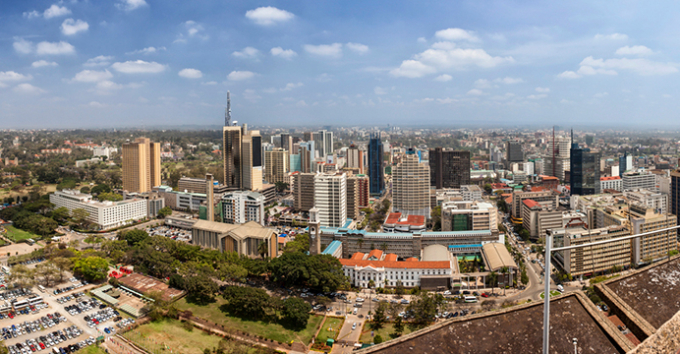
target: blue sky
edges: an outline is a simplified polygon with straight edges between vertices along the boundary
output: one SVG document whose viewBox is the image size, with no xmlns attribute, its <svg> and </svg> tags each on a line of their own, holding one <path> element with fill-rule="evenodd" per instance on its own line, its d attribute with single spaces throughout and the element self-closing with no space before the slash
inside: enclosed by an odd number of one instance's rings
<svg viewBox="0 0 680 354">
<path fill-rule="evenodd" d="M 546 2 L 538 1 L 238 1 L 120 0 L 10 1 L 0 1 L 0 128 L 119 127 L 151 125 L 222 124 L 227 89 L 231 91 L 234 120 L 257 125 L 449 125 L 529 125 L 572 124 L 605 127 L 610 126 L 677 127 L 680 25 L 680 4 L 675 2 L 597 1 Z"/>
</svg>

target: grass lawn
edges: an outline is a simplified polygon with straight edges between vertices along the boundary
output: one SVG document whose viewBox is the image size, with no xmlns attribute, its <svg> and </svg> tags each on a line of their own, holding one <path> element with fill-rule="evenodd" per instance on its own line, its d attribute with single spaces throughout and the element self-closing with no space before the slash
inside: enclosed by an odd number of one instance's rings
<svg viewBox="0 0 680 354">
<path fill-rule="evenodd" d="M 178 320 L 163 320 L 156 322 L 150 322 L 124 334 L 125 337 L 137 343 L 143 347 L 155 353 L 166 351 L 166 346 L 175 353 L 196 354 L 202 354 L 205 348 L 210 348 L 217 347 L 222 338 L 208 334 L 198 329 L 194 329 L 188 332 Z"/>
<path fill-rule="evenodd" d="M 550 293 L 550 297 L 552 297 L 557 296 L 563 294 L 558 291 L 554 290 L 551 290 Z M 545 293 L 543 292 L 539 295 L 541 299 L 544 299 L 545 297 Z"/>
<path fill-rule="evenodd" d="M 106 352 L 101 348 L 97 345 L 90 345 L 83 349 L 76 352 L 78 354 L 106 354 Z"/>
<path fill-rule="evenodd" d="M 383 327 L 377 330 L 373 330 L 370 326 L 370 322 L 367 322 L 363 327 L 359 342 L 364 343 L 373 343 L 372 331 L 374 335 L 380 335 L 384 341 L 393 339 L 391 334 L 394 333 L 393 322 L 384 323 Z M 411 325 L 404 323 L 404 329 L 402 335 L 405 335 L 419 329 Z"/>
<path fill-rule="evenodd" d="M 331 317 L 327 317 L 323 324 L 321 329 L 315 341 L 316 343 L 321 342 L 325 343 L 327 339 L 331 338 L 332 339 L 336 340 L 340 330 L 344 322 L 344 318 Z"/>
<path fill-rule="evenodd" d="M 217 297 L 215 302 L 205 306 L 201 306 L 187 302 L 185 297 L 176 302 L 178 308 L 183 311 L 190 310 L 195 317 L 201 318 L 229 328 L 260 336 L 287 344 L 291 341 L 299 342 L 308 345 L 311 341 L 318 327 L 323 319 L 323 316 L 319 316 L 313 315 L 309 317 L 307 327 L 300 332 L 288 329 L 277 323 L 271 323 L 260 321 L 255 321 L 245 320 L 237 317 L 229 316 L 220 310 L 220 305 L 227 303 L 223 298 Z"/>
<path fill-rule="evenodd" d="M 19 242 L 18 241 L 32 238 L 36 240 L 40 239 L 40 236 L 21 230 L 9 225 L 8 225 L 4 227 L 7 231 L 6 235 L 7 237 L 15 242 Z"/>
</svg>

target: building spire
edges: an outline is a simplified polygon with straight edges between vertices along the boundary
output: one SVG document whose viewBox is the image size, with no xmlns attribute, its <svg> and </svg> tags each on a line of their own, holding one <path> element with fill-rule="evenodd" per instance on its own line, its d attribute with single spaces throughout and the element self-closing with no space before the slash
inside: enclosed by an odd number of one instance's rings
<svg viewBox="0 0 680 354">
<path fill-rule="evenodd" d="M 231 117 L 230 98 L 230 93 L 228 90 L 227 95 L 227 107 L 225 110 L 225 126 L 230 126 L 231 122 Z"/>
</svg>

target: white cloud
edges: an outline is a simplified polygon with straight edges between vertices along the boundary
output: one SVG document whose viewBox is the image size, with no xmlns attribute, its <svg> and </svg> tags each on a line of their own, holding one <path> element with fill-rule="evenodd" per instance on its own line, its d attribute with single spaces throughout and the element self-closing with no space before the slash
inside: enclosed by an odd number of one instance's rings
<svg viewBox="0 0 680 354">
<path fill-rule="evenodd" d="M 246 12 L 245 16 L 252 21 L 257 24 L 263 26 L 269 26 L 289 21 L 295 17 L 293 14 L 287 11 L 279 9 L 275 7 L 268 6 L 266 7 L 260 7 Z"/>
<path fill-rule="evenodd" d="M 346 44 L 347 48 L 359 54 L 364 54 L 368 52 L 369 51 L 369 47 L 365 45 L 357 43 L 352 43 L 350 42 Z"/>
<path fill-rule="evenodd" d="M 430 66 L 426 65 L 419 61 L 415 60 L 406 60 L 402 62 L 399 68 L 394 69 L 390 71 L 390 74 L 397 77 L 418 78 L 422 77 L 429 74 L 435 73 L 436 69 Z"/>
<path fill-rule="evenodd" d="M 296 83 L 288 83 L 285 87 L 280 90 L 282 91 L 289 91 L 296 88 L 302 87 L 304 84 L 300 82 Z"/>
<path fill-rule="evenodd" d="M 475 87 L 482 89 L 489 88 L 493 87 L 492 86 L 488 79 L 479 79 L 474 82 Z"/>
<path fill-rule="evenodd" d="M 528 99 L 537 100 L 537 99 L 541 99 L 547 97 L 547 95 L 545 94 L 539 94 L 535 95 L 531 95 L 527 96 Z"/>
<path fill-rule="evenodd" d="M 109 65 L 111 60 L 113 60 L 114 56 L 107 56 L 101 55 L 94 58 L 89 59 L 82 65 L 88 67 L 103 66 L 107 66 Z"/>
<path fill-rule="evenodd" d="M 454 41 L 463 40 L 471 42 L 476 42 L 480 39 L 474 35 L 473 32 L 464 30 L 459 28 L 449 28 L 435 32 L 435 36 L 442 39 Z"/>
<path fill-rule="evenodd" d="M 252 72 L 248 71 L 232 71 L 229 75 L 228 73 L 227 79 L 231 81 L 240 81 L 249 79 L 255 76 L 256 75 Z"/>
<path fill-rule="evenodd" d="M 75 53 L 75 48 L 70 44 L 61 40 L 60 42 L 41 42 L 37 44 L 36 51 L 37 55 L 58 55 L 71 54 Z"/>
<path fill-rule="evenodd" d="M 606 96 L 608 96 L 608 92 L 600 92 L 602 93 L 597 93 L 593 96 L 596 98 L 602 98 Z"/>
<path fill-rule="evenodd" d="M 79 19 L 75 20 L 70 18 L 64 21 L 61 26 L 61 30 L 64 35 L 73 35 L 79 32 L 84 31 L 88 31 L 89 27 L 88 23 Z"/>
<path fill-rule="evenodd" d="M 256 101 L 262 98 L 261 96 L 257 95 L 255 90 L 251 89 L 245 89 L 243 95 L 244 99 L 251 101 Z"/>
<path fill-rule="evenodd" d="M 92 101 L 88 103 L 88 106 L 96 108 L 102 108 L 108 106 L 106 105 L 96 101 Z"/>
<path fill-rule="evenodd" d="M 459 100 L 457 99 L 446 97 L 448 98 L 441 98 L 437 99 L 437 102 L 441 104 L 447 104 L 459 102 Z"/>
<path fill-rule="evenodd" d="M 152 47 L 148 47 L 130 52 L 125 53 L 128 55 L 141 54 L 145 55 L 154 54 L 161 51 L 165 51 L 167 47 L 156 47 L 150 46 Z"/>
<path fill-rule="evenodd" d="M 32 63 L 32 67 L 37 68 L 51 66 L 57 66 L 59 65 L 55 62 L 49 62 L 44 60 L 40 60 Z"/>
<path fill-rule="evenodd" d="M 23 13 L 23 17 L 30 19 L 40 17 L 41 15 L 38 11 L 34 10 L 32 11 Z"/>
<path fill-rule="evenodd" d="M 550 92 L 550 88 L 537 87 L 536 86 L 535 91 L 541 93 L 546 93 Z"/>
<path fill-rule="evenodd" d="M 612 70 L 602 69 L 596 69 L 590 66 L 584 65 L 585 66 L 581 66 L 577 72 L 580 75 L 594 75 L 598 74 L 613 75 L 618 75 L 617 71 Z"/>
<path fill-rule="evenodd" d="M 472 89 L 467 92 L 467 95 L 471 95 L 476 96 L 483 95 L 483 92 L 481 90 L 477 89 Z"/>
<path fill-rule="evenodd" d="M 427 39 L 424 37 L 419 37 L 417 40 L 418 43 L 427 43 Z"/>
<path fill-rule="evenodd" d="M 46 91 L 30 84 L 26 83 L 22 83 L 14 87 L 13 91 L 18 93 L 27 94 L 40 94 L 46 92 Z"/>
<path fill-rule="evenodd" d="M 297 56 L 297 53 L 291 49 L 284 49 L 280 47 L 275 47 L 270 50 L 270 51 L 273 56 L 275 56 L 290 60 L 294 57 Z"/>
<path fill-rule="evenodd" d="M 304 107 L 308 105 L 307 104 L 304 100 L 301 100 L 297 102 L 296 105 L 296 106 L 300 107 Z"/>
<path fill-rule="evenodd" d="M 320 56 L 333 57 L 340 57 L 342 54 L 342 44 L 338 43 L 334 43 L 329 45 L 303 45 L 304 48 L 308 53 Z"/>
<path fill-rule="evenodd" d="M 316 80 L 319 82 L 323 82 L 322 83 L 331 81 L 333 76 L 329 74 L 325 73 L 323 73 L 318 76 L 317 76 Z"/>
<path fill-rule="evenodd" d="M 25 75 L 12 71 L 8 71 L 4 72 L 0 72 L 0 83 L 4 82 L 19 81 L 31 80 L 32 79 L 32 75 Z"/>
<path fill-rule="evenodd" d="M 625 46 L 620 48 L 616 50 L 616 54 L 619 55 L 636 55 L 643 56 L 653 54 L 653 51 L 649 48 L 645 46 L 641 45 L 637 45 L 639 46 Z"/>
<path fill-rule="evenodd" d="M 186 68 L 181 70 L 178 74 L 180 77 L 192 79 L 197 79 L 202 78 L 203 75 L 201 71 L 196 69 L 190 68 Z"/>
<path fill-rule="evenodd" d="M 34 49 L 33 43 L 29 41 L 27 41 L 22 38 L 15 38 L 15 40 L 13 44 L 14 49 L 19 53 L 23 54 L 27 54 L 31 53 Z"/>
<path fill-rule="evenodd" d="M 108 80 L 103 80 L 105 81 L 101 81 L 96 84 L 96 91 L 97 89 L 99 93 L 101 93 L 109 91 L 122 89 L 124 86 Z"/>
<path fill-rule="evenodd" d="M 376 86 L 374 89 L 374 93 L 377 95 L 383 95 L 387 94 L 387 91 L 385 89 Z"/>
<path fill-rule="evenodd" d="M 593 39 L 600 40 L 610 40 L 621 41 L 629 39 L 627 38 L 629 37 L 625 34 L 615 33 L 606 35 L 600 34 L 596 34 Z"/>
<path fill-rule="evenodd" d="M 75 82 L 85 82 L 89 83 L 102 81 L 107 80 L 114 76 L 107 70 L 102 71 L 90 70 L 83 70 L 75 75 L 75 77 L 70 81 Z"/>
<path fill-rule="evenodd" d="M 208 82 L 204 82 L 200 84 L 205 85 L 211 86 L 219 84 L 215 81 L 210 81 Z"/>
<path fill-rule="evenodd" d="M 183 23 L 186 30 L 186 34 L 180 33 L 177 39 L 172 43 L 186 43 L 188 38 L 198 38 L 202 40 L 206 40 L 210 37 L 207 35 L 203 35 L 204 30 L 203 26 L 194 21 L 190 20 Z"/>
<path fill-rule="evenodd" d="M 159 73 L 165 70 L 166 66 L 162 64 L 155 62 L 148 62 L 140 60 L 135 61 L 117 62 L 110 66 L 115 70 L 119 72 L 128 74 L 145 73 Z"/>
<path fill-rule="evenodd" d="M 431 98 L 425 97 L 427 98 L 418 99 L 414 99 L 414 102 L 417 103 L 424 103 L 433 102 L 434 100 L 435 99 Z"/>
<path fill-rule="evenodd" d="M 433 79 L 436 81 L 442 82 L 446 82 L 452 80 L 452 76 L 447 74 L 443 74 Z"/>
<path fill-rule="evenodd" d="M 565 71 L 556 76 L 561 79 L 576 79 L 581 77 L 582 76 L 573 71 Z"/>
<path fill-rule="evenodd" d="M 137 9 L 143 6 L 147 6 L 147 4 L 145 0 L 120 0 L 116 5 L 116 7 L 122 10 L 128 11 L 132 11 Z"/>
<path fill-rule="evenodd" d="M 609 74 L 613 73 L 615 69 L 620 70 L 629 70 L 637 73 L 641 75 L 663 75 L 677 73 L 678 71 L 677 67 L 673 64 L 669 63 L 655 62 L 645 59 L 640 58 L 634 59 L 623 58 L 619 59 L 595 59 L 591 56 L 589 56 L 580 63 L 581 67 L 588 66 L 597 69 L 599 73 Z M 604 72 L 600 72 L 599 70 L 604 70 Z"/>
<path fill-rule="evenodd" d="M 232 53 L 232 56 L 243 59 L 257 59 L 257 58 L 260 54 L 259 50 L 255 48 L 251 47 L 246 47 L 241 51 L 236 51 Z"/>
<path fill-rule="evenodd" d="M 43 15 L 45 19 L 48 19 L 56 17 L 64 16 L 70 14 L 71 14 L 71 12 L 68 8 L 59 6 L 56 4 L 54 4 L 44 11 Z"/>
<path fill-rule="evenodd" d="M 506 77 L 504 78 L 498 78 L 493 81 L 496 82 L 506 84 L 512 84 L 523 83 L 524 81 L 523 79 L 519 78 Z"/>
<path fill-rule="evenodd" d="M 442 41 L 434 43 L 431 46 L 431 48 L 436 49 L 447 50 L 451 50 L 455 48 L 456 48 L 456 44 L 452 42 Z"/>
</svg>

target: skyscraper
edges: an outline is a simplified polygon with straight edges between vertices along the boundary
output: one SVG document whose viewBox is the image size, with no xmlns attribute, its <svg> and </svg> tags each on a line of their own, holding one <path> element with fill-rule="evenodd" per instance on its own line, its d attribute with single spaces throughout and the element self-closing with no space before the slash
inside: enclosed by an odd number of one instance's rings
<svg viewBox="0 0 680 354">
<path fill-rule="evenodd" d="M 242 156 L 241 160 L 242 164 L 242 188 L 248 190 L 258 190 L 262 189 L 263 170 L 262 161 L 261 134 L 260 136 L 259 130 L 248 130 L 247 124 L 242 125 Z"/>
<path fill-rule="evenodd" d="M 678 225 L 680 225 L 680 168 L 670 172 L 671 177 L 670 194 L 670 210 L 671 214 L 678 216 Z"/>
<path fill-rule="evenodd" d="M 418 157 L 413 149 L 409 149 L 403 157 L 401 162 L 393 168 L 393 188 L 392 192 L 393 200 L 393 208 L 394 212 L 399 212 L 410 215 L 421 215 L 426 218 L 430 218 L 430 195 L 429 191 L 430 181 L 430 169 L 428 164 L 419 162 Z"/>
<path fill-rule="evenodd" d="M 290 153 L 293 143 L 293 138 L 291 135 L 286 133 L 282 133 L 281 135 L 280 133 L 281 146 L 282 148 Z"/>
<path fill-rule="evenodd" d="M 521 142 L 515 141 L 506 141 L 506 159 L 509 163 L 518 162 L 523 162 L 524 158 L 523 153 L 522 146 Z"/>
<path fill-rule="evenodd" d="M 284 182 L 289 169 L 289 156 L 286 150 L 280 148 L 270 151 L 265 151 L 265 181 L 272 184 L 279 182 Z"/>
<path fill-rule="evenodd" d="M 628 155 L 625 151 L 623 156 L 619 157 L 619 176 L 623 178 L 623 173 L 629 170 L 633 170 L 632 155 Z"/>
<path fill-rule="evenodd" d="M 571 195 L 591 195 L 600 193 L 600 153 L 596 152 L 591 152 L 589 148 L 580 148 L 578 144 L 573 142 L 573 132 L 572 135 L 572 142 L 570 154 L 571 155 L 570 164 L 570 183 Z"/>
<path fill-rule="evenodd" d="M 147 138 L 140 137 L 131 143 L 122 144 L 122 171 L 123 189 L 129 192 L 137 192 L 141 193 L 149 191 L 154 187 L 161 185 L 161 172 L 160 143 L 153 143 Z"/>
<path fill-rule="evenodd" d="M 380 133 L 371 134 L 369 145 L 368 157 L 369 171 L 368 171 L 370 182 L 370 194 L 374 196 L 379 196 L 383 194 L 385 190 L 385 184 L 383 166 L 383 145 L 380 137 Z"/>
<path fill-rule="evenodd" d="M 314 207 L 319 210 L 319 218 L 321 222 L 321 226 L 330 227 L 343 227 L 347 218 L 347 181 L 346 174 L 341 172 L 335 173 L 319 173 L 314 176 Z"/>
<path fill-rule="evenodd" d="M 324 130 L 324 157 L 328 156 L 333 154 L 334 150 L 333 144 L 334 144 L 333 132 Z M 327 161 L 326 158 L 325 161 Z"/>
<path fill-rule="evenodd" d="M 227 107 L 225 111 L 225 125 L 223 128 L 223 153 L 224 185 L 233 189 L 240 190 L 244 189 L 253 190 L 257 190 L 262 188 L 262 145 L 261 136 L 258 130 L 249 131 L 246 123 L 241 127 L 232 124 L 231 120 L 230 95 L 228 91 L 227 96 Z"/>
<path fill-rule="evenodd" d="M 429 150 L 430 184 L 437 189 L 448 188 L 460 188 L 460 186 L 470 184 L 470 151 L 454 151 L 450 149 L 435 148 Z"/>
<path fill-rule="evenodd" d="M 347 150 L 347 161 L 346 166 L 349 168 L 358 169 L 360 174 L 364 174 L 364 163 L 363 152 L 356 145 L 352 144 Z"/>
</svg>

